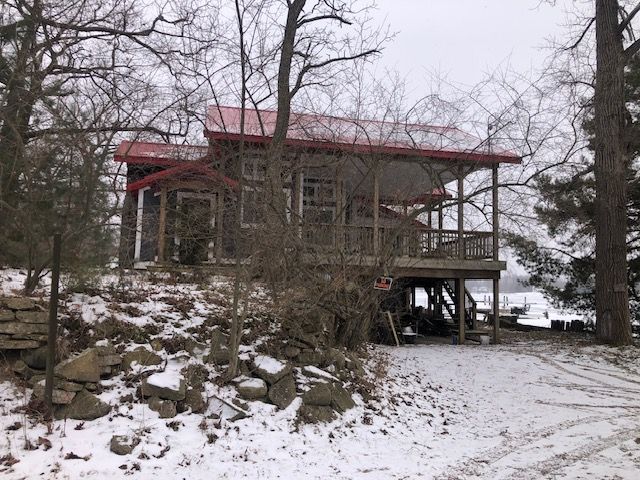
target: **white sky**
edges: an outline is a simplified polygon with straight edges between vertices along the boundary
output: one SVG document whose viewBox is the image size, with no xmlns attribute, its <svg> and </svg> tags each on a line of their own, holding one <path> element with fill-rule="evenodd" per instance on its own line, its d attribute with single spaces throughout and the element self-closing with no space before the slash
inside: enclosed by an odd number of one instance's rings
<svg viewBox="0 0 640 480">
<path fill-rule="evenodd" d="M 454 83 L 472 85 L 480 81 L 486 73 L 507 65 L 513 70 L 523 74 L 541 67 L 546 57 L 552 53 L 548 47 L 550 38 L 567 36 L 566 6 L 573 7 L 571 0 L 559 0 L 555 6 L 539 0 L 378 0 L 380 21 L 386 18 L 393 32 L 398 32 L 394 42 L 386 48 L 381 61 L 384 66 L 395 70 L 408 79 L 413 94 L 420 95 L 420 83 L 432 73 L 436 73 Z"/>
</svg>

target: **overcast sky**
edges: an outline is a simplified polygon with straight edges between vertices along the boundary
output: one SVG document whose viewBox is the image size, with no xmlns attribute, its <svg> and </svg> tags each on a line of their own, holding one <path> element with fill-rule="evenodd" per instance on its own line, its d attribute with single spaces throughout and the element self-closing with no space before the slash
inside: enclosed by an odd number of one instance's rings
<svg viewBox="0 0 640 480">
<path fill-rule="evenodd" d="M 570 1 L 558 1 L 556 6 L 537 0 L 378 0 L 380 21 L 386 17 L 397 37 L 384 53 L 383 65 L 398 70 L 403 76 L 408 77 L 414 90 L 419 89 L 420 81 L 425 79 L 429 72 L 437 72 L 453 82 L 472 85 L 481 80 L 484 74 L 506 64 L 521 74 L 539 68 L 551 51 L 547 48 L 549 39 L 553 37 L 561 38 L 567 33 L 565 7 Z"/>
</svg>

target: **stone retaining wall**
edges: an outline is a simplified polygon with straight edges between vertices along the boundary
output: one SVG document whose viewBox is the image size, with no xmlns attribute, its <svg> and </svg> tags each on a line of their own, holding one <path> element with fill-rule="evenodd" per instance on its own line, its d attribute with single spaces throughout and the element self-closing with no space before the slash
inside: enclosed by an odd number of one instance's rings
<svg viewBox="0 0 640 480">
<path fill-rule="evenodd" d="M 33 299 L 24 297 L 0 297 L 0 350 L 15 350 L 34 349 L 46 344 L 47 340 L 48 322 L 48 314 L 41 306 L 37 305 Z"/>
</svg>

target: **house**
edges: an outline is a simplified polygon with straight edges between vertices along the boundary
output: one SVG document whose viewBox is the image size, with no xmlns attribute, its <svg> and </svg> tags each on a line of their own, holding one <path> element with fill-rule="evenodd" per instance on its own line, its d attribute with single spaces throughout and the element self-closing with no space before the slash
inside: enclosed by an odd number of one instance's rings
<svg viewBox="0 0 640 480">
<path fill-rule="evenodd" d="M 519 156 L 486 143 L 456 128 L 293 113 L 290 122 L 281 178 L 287 217 L 316 263 L 334 263 L 337 253 L 356 268 L 371 267 L 384 263 L 396 278 L 402 278 L 412 291 L 424 287 L 435 309 L 459 320 L 462 341 L 467 320 L 475 326 L 474 303 L 464 288 L 465 279 L 493 279 L 496 300 L 500 273 L 507 265 L 498 258 L 498 165 L 521 163 Z M 124 141 L 116 151 L 115 161 L 127 163 L 127 191 L 122 221 L 121 264 L 143 268 L 167 263 L 212 265 L 221 268 L 232 263 L 237 255 L 248 256 L 248 245 L 232 234 L 236 225 L 249 232 L 260 223 L 261 193 L 266 174 L 265 154 L 275 127 L 276 112 L 265 110 L 246 110 L 242 132 L 240 108 L 210 106 L 204 133 L 208 146 L 174 145 Z M 465 230 L 465 178 L 481 170 L 492 171 L 493 227 L 485 230 Z M 457 228 L 445 228 L 445 215 L 457 218 Z"/>
</svg>

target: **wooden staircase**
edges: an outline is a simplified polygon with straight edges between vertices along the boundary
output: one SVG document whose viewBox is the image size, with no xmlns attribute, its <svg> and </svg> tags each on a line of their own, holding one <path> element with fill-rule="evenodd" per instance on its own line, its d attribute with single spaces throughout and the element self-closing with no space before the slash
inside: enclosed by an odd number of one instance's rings
<svg viewBox="0 0 640 480">
<path fill-rule="evenodd" d="M 446 310 L 453 322 L 457 324 L 459 320 L 459 299 L 455 281 L 447 280 L 441 281 L 443 294 L 441 299 L 442 305 Z M 464 291 L 465 301 L 465 308 L 463 312 L 465 323 L 467 327 L 472 329 L 476 327 L 477 313 L 477 305 L 471 293 L 465 287 Z"/>
</svg>

